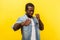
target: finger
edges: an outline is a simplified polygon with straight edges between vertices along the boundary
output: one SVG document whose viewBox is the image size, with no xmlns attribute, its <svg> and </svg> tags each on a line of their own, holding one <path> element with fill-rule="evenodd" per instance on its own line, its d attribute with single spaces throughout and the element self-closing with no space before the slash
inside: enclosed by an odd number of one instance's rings
<svg viewBox="0 0 60 40">
<path fill-rule="evenodd" d="M 35 14 L 37 18 L 38 17 L 41 16 L 39 14 Z"/>
<path fill-rule="evenodd" d="M 40 15 L 38 13 L 34 15 Z"/>
</svg>

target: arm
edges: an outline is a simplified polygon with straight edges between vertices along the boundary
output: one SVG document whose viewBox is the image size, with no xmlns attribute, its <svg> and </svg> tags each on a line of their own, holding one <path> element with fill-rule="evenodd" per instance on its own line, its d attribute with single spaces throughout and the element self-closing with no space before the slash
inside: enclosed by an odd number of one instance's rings
<svg viewBox="0 0 60 40">
<path fill-rule="evenodd" d="M 40 30 L 44 30 L 44 26 L 41 20 L 40 19 L 38 20 L 39 24 L 39 28 Z"/>
<path fill-rule="evenodd" d="M 39 23 L 39 28 L 40 30 L 44 30 L 44 26 L 41 20 L 40 19 L 40 15 L 38 14 L 36 14 L 36 17 Z"/>
<path fill-rule="evenodd" d="M 28 19 L 27 20 L 21 23 L 18 23 L 14 24 L 13 29 L 15 31 L 21 28 L 21 27 L 29 25 L 31 21 Z"/>
<path fill-rule="evenodd" d="M 13 30 L 15 31 L 21 28 L 23 26 L 21 24 L 17 23 L 15 25 L 14 23 Z"/>
</svg>

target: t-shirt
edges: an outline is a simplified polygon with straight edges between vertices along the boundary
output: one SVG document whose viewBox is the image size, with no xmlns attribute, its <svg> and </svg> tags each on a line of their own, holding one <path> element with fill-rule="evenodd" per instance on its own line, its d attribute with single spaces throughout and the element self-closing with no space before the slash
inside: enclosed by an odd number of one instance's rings
<svg viewBox="0 0 60 40">
<path fill-rule="evenodd" d="M 31 40 L 36 40 L 36 36 L 35 29 L 35 25 L 33 19 L 31 18 L 32 25 L 32 29 Z"/>
</svg>

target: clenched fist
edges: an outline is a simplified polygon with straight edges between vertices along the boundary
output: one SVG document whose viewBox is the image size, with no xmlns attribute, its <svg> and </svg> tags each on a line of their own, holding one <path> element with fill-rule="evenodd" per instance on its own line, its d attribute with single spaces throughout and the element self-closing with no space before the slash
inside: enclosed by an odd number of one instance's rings
<svg viewBox="0 0 60 40">
<path fill-rule="evenodd" d="M 36 17 L 39 21 L 40 19 L 40 15 L 39 14 L 35 14 Z"/>
<path fill-rule="evenodd" d="M 31 20 L 30 19 L 26 19 L 26 21 L 22 22 L 22 26 L 26 26 L 30 24 L 31 22 Z"/>
</svg>

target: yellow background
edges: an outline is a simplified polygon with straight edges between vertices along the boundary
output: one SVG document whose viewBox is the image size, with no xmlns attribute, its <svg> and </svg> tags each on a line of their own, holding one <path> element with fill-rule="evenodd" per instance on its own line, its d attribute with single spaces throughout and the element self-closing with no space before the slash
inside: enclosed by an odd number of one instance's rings
<svg viewBox="0 0 60 40">
<path fill-rule="evenodd" d="M 40 36 L 41 40 L 60 40 L 60 0 L 0 0 L 0 40 L 21 40 L 22 37 L 20 29 L 19 30 L 15 32 L 14 30 L 13 32 L 12 26 L 16 21 L 18 17 L 20 17 L 24 15 L 25 11 L 25 4 L 30 2 L 34 4 L 35 6 L 35 13 L 33 14 L 38 13 L 40 14 L 40 17 L 42 21 L 44 24 L 44 29 L 45 27 L 44 31 L 40 31 Z"/>
</svg>

